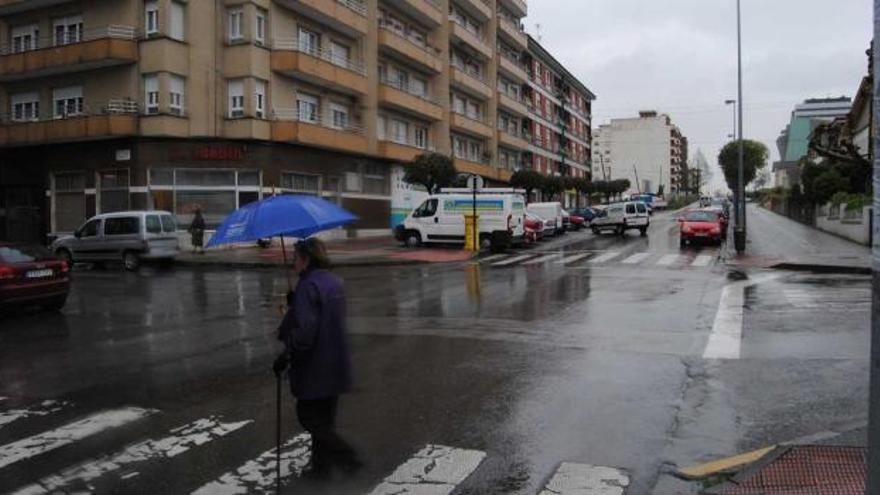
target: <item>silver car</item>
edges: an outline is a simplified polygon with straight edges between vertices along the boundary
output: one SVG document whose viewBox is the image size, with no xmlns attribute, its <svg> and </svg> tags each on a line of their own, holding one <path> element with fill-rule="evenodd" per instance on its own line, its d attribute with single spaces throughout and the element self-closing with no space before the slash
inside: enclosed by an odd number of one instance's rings
<svg viewBox="0 0 880 495">
<path fill-rule="evenodd" d="M 91 218 L 74 231 L 73 235 L 62 237 L 53 242 L 51 249 L 56 256 L 71 263 L 82 262 L 94 262 L 121 261 L 127 270 L 135 270 L 139 267 L 141 260 L 173 260 L 178 254 L 177 226 L 172 214 L 164 211 L 129 211 L 103 214 Z"/>
</svg>

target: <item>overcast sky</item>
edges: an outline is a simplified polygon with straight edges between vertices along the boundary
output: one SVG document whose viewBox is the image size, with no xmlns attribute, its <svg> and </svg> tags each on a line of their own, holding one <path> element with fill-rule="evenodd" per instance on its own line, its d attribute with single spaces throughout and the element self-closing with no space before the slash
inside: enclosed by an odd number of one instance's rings
<svg viewBox="0 0 880 495">
<path fill-rule="evenodd" d="M 598 96 L 593 108 L 594 128 L 613 118 L 636 116 L 639 109 L 652 109 L 668 113 L 689 139 L 691 154 L 701 148 L 712 165 L 717 167 L 717 155 L 733 128 L 733 108 L 723 105 L 726 99 L 736 98 L 736 43 L 735 0 L 531 0 L 525 22 L 528 33 L 541 39 L 543 45 Z M 866 50 L 872 36 L 872 3 L 868 0 L 742 0 L 744 65 L 745 137 L 762 141 L 771 149 L 771 163 L 779 158 L 774 141 L 789 120 L 793 106 L 806 98 L 853 95 L 867 70 Z M 715 178 L 724 182 L 716 169 Z"/>
</svg>

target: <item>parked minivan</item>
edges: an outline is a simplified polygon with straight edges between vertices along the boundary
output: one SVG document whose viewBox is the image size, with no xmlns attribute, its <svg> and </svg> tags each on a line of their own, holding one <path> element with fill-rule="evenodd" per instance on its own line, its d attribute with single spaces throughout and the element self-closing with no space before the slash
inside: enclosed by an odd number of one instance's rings
<svg viewBox="0 0 880 495">
<path fill-rule="evenodd" d="M 567 223 L 566 216 L 561 204 L 558 202 L 548 202 L 544 203 L 530 203 L 526 208 L 528 212 L 543 218 L 546 219 L 556 219 L 556 231 L 552 235 L 560 235 L 566 233 Z"/>
<path fill-rule="evenodd" d="M 615 234 L 622 235 L 628 230 L 639 230 L 642 236 L 646 236 L 650 223 L 647 206 L 644 202 L 634 202 L 633 201 L 612 204 L 598 214 L 591 224 L 591 228 L 594 234 L 599 234 L 605 231 L 613 231 Z"/>
<path fill-rule="evenodd" d="M 121 261 L 127 270 L 136 270 L 140 265 L 141 260 L 173 260 L 178 254 L 177 226 L 173 214 L 163 211 L 129 211 L 96 215 L 74 231 L 73 235 L 61 237 L 51 244 L 51 250 L 57 257 L 70 263 Z"/>
<path fill-rule="evenodd" d="M 395 235 L 398 240 L 411 247 L 416 247 L 424 243 L 440 243 L 463 244 L 465 240 L 465 215 L 470 214 L 474 207 L 473 195 L 461 193 L 442 193 L 429 197 L 409 214 L 402 224 L 395 227 Z M 494 251 L 501 251 L 515 244 L 522 244 L 525 232 L 524 225 L 525 201 L 521 194 L 478 194 L 476 207 L 479 218 L 478 226 L 481 246 L 488 247 Z"/>
</svg>

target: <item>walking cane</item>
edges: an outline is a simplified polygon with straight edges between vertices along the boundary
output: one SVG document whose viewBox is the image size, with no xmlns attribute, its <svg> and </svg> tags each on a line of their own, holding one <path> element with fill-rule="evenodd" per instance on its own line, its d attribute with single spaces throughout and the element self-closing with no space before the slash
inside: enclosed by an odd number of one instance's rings
<svg viewBox="0 0 880 495">
<path fill-rule="evenodd" d="M 276 374 L 276 493 L 281 494 L 281 426 L 282 414 L 281 409 L 282 387 L 282 379 L 281 374 Z"/>
</svg>

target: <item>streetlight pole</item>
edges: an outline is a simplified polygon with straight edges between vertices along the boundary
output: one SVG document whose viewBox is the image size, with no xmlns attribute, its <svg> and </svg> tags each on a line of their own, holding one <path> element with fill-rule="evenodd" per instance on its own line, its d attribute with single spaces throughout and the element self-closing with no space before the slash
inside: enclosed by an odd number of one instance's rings
<svg viewBox="0 0 880 495">
<path fill-rule="evenodd" d="M 868 495 L 880 493 L 880 461 L 880 272 L 877 261 L 880 257 L 880 240 L 877 234 L 873 236 L 872 258 L 873 262 L 872 331 L 870 365 L 869 412 L 868 441 L 867 477 L 865 493 Z M 872 44 L 873 58 L 872 68 L 873 72 L 873 122 L 880 122 L 880 0 L 874 0 L 874 43 Z M 874 197 L 873 202 L 873 218 L 872 227 L 876 234 L 880 222 L 880 189 L 877 185 L 880 180 L 880 135 L 872 131 Z"/>
<path fill-rule="evenodd" d="M 730 137 L 734 140 L 736 140 L 737 132 L 737 100 L 733 99 L 725 100 L 725 105 L 733 105 L 733 133 Z"/>
<path fill-rule="evenodd" d="M 735 220 L 734 241 L 736 251 L 741 254 L 745 251 L 746 245 L 746 216 L 744 182 L 744 145 L 743 122 L 743 93 L 742 70 L 742 45 L 741 0 L 737 0 L 737 42 L 738 64 L 738 143 L 739 152 L 737 176 L 737 185 L 736 196 L 737 200 Z"/>
</svg>

